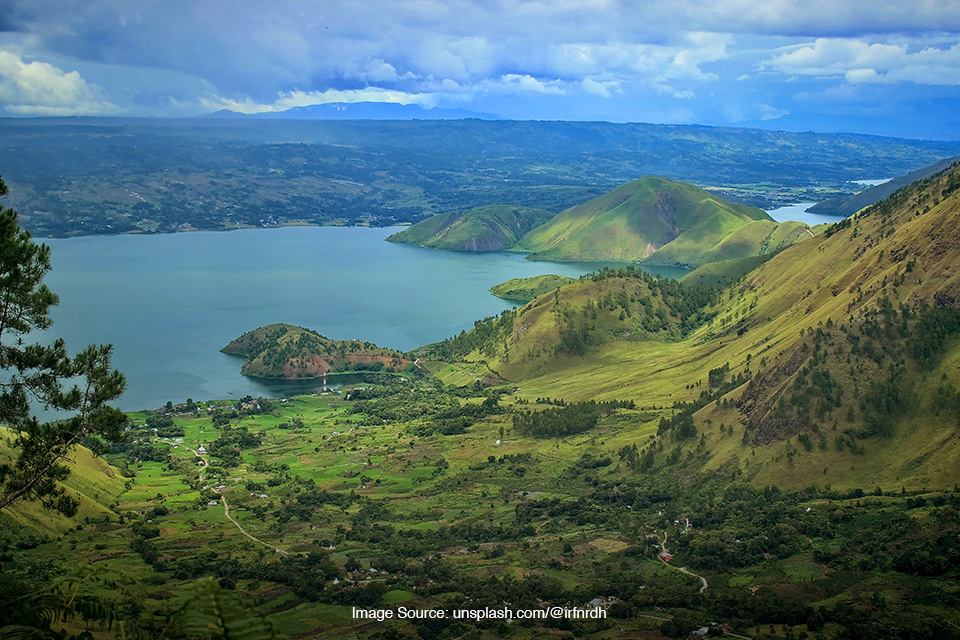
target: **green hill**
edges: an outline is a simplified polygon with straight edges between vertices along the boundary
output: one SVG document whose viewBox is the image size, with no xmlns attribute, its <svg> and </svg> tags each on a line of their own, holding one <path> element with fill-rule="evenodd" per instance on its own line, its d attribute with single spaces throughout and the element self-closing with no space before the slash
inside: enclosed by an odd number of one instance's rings
<svg viewBox="0 0 960 640">
<path fill-rule="evenodd" d="M 576 281 L 572 278 L 551 274 L 526 278 L 512 279 L 489 288 L 492 294 L 503 299 L 528 302 L 539 296 L 552 291 L 563 285 Z"/>
<path fill-rule="evenodd" d="M 525 233 L 551 219 L 555 214 L 546 210 L 510 205 L 488 205 L 470 209 L 439 214 L 421 221 L 387 238 L 388 241 L 433 248 L 470 252 L 501 251 L 511 248 Z"/>
<path fill-rule="evenodd" d="M 532 253 L 532 258 L 565 261 L 584 261 L 645 262 L 649 264 L 700 264 L 700 257 L 741 227 L 756 221 L 773 221 L 766 213 L 755 208 L 728 202 L 696 186 L 660 177 L 648 176 L 620 186 L 604 195 L 566 210 L 545 224 L 527 233 L 517 247 Z"/>
<path fill-rule="evenodd" d="M 688 287 L 657 282 L 631 268 L 572 283 L 523 307 L 480 322 L 472 332 L 432 346 L 437 355 L 482 363 L 522 387 L 521 398 L 562 397 L 568 401 L 632 399 L 641 407 L 672 407 L 660 435 L 684 445 L 676 430 L 686 423 L 703 440 L 704 470 L 733 465 L 755 481 L 796 487 L 825 482 L 838 486 L 946 486 L 955 481 L 960 462 L 956 417 L 960 404 L 960 246 L 954 230 L 960 223 L 960 168 L 901 190 L 888 199 L 767 260 L 716 297 L 705 296 Z"/>
<path fill-rule="evenodd" d="M 0 529 L 5 529 L 4 522 L 19 530 L 27 529 L 37 535 L 45 537 L 59 535 L 79 521 L 101 520 L 115 515 L 109 506 L 124 489 L 124 479 L 116 469 L 84 447 L 77 447 L 71 454 L 68 466 L 71 473 L 62 483 L 69 495 L 80 498 L 76 517 L 66 518 L 54 511 L 47 509 L 39 502 L 17 501 L 0 516 Z M 11 450 L 9 444 L 13 434 L 5 427 L 0 426 L 0 463 L 11 460 Z"/>
<path fill-rule="evenodd" d="M 712 238 L 704 241 L 701 234 L 685 233 L 660 249 L 646 260 L 646 264 L 678 265 L 697 267 L 711 263 L 774 254 L 793 244 L 812 237 L 814 233 L 807 224 L 792 221 L 780 223 L 767 220 L 756 220 L 739 227 L 708 248 L 707 247 Z"/>
<path fill-rule="evenodd" d="M 675 281 L 658 279 L 631 265 L 619 271 L 605 270 L 588 278 L 578 280 L 538 297 L 520 309 L 504 311 L 500 316 L 479 320 L 471 331 L 424 348 L 423 354 L 443 360 L 464 358 L 487 362 L 493 370 L 511 380 L 521 380 L 550 371 L 560 371 L 608 344 L 628 349 L 630 344 L 678 340 L 702 319 L 701 311 L 714 292 L 705 288 L 683 286 Z M 617 375 L 614 370 L 604 374 Z"/>
<path fill-rule="evenodd" d="M 444 361 L 419 362 L 427 372 L 447 368 L 446 379 L 391 380 L 337 396 L 302 396 L 273 404 L 268 413 L 245 414 L 217 401 L 200 410 L 151 416 L 128 436 L 150 438 L 149 420 L 165 419 L 184 440 L 154 442 L 156 456 L 132 446 L 116 453 L 136 474 L 115 507 L 125 520 L 76 522 L 57 539 L 30 549 L 3 548 L 9 613 L 22 601 L 14 597 L 75 565 L 104 567 L 138 576 L 136 598 L 121 602 L 137 625 L 156 631 L 188 601 L 191 581 L 205 579 L 253 600 L 285 637 L 546 637 L 570 632 L 532 619 L 529 626 L 463 618 L 438 634 L 434 621 L 358 620 L 355 611 L 406 603 L 419 610 L 477 606 L 584 607 L 613 600 L 609 620 L 573 620 L 578 634 L 591 637 L 682 637 L 712 621 L 741 637 L 948 637 L 957 626 L 960 430 L 960 169 L 896 193 L 888 200 L 776 254 L 721 291 L 656 279 L 631 265 L 567 283 L 523 306 L 477 322 L 473 330 L 420 350 Z M 272 325 L 244 335 L 228 351 L 285 355 L 349 348 L 291 325 Z M 376 347 L 360 343 L 350 353 L 375 354 Z"/>
<path fill-rule="evenodd" d="M 738 280 L 764 262 L 772 257 L 772 254 L 761 255 L 730 259 L 707 263 L 691 271 L 679 279 L 684 284 L 713 287 L 728 285 Z"/>
<path fill-rule="evenodd" d="M 276 323 L 247 332 L 221 349 L 224 354 L 246 356 L 241 373 L 255 377 L 282 379 L 308 379 L 321 377 L 326 374 L 353 371 L 399 371 L 411 363 L 399 352 L 357 340 L 338 341 L 329 339 L 314 331 L 288 324 Z"/>
</svg>

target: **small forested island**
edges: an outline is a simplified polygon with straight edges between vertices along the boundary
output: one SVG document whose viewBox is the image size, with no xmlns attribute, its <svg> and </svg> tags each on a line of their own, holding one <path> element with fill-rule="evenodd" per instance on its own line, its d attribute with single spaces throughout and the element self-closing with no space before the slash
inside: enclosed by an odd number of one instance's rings
<svg viewBox="0 0 960 640">
<path fill-rule="evenodd" d="M 245 333 L 221 349 L 223 353 L 242 356 L 246 358 L 241 371 L 243 375 L 262 378 L 296 380 L 319 378 L 327 374 L 349 372 L 400 371 L 412 363 L 399 352 L 359 340 L 331 340 L 314 331 L 290 324 L 274 323 Z"/>
</svg>

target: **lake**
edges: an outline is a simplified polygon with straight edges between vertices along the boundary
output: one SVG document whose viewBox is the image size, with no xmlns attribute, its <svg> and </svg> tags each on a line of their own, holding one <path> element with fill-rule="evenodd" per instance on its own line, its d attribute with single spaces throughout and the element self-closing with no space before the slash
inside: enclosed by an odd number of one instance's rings
<svg viewBox="0 0 960 640">
<path fill-rule="evenodd" d="M 809 213 L 805 210 L 817 203 L 811 202 L 793 204 L 767 211 L 767 212 L 776 222 L 797 221 L 813 226 L 824 224 L 833 224 L 842 220 L 844 216 L 835 216 L 813 213 Z"/>
<path fill-rule="evenodd" d="M 313 388 L 308 385 L 258 381 L 240 376 L 241 359 L 220 353 L 219 349 L 246 331 L 279 321 L 311 328 L 332 339 L 361 339 L 404 351 L 449 337 L 472 327 L 475 320 L 495 314 L 513 305 L 489 294 L 488 288 L 507 279 L 552 273 L 576 277 L 604 265 L 527 261 L 521 253 L 455 253 L 384 242 L 398 228 L 306 227 L 151 235 L 96 236 L 42 240 L 51 247 L 53 269 L 45 281 L 61 300 L 54 309 L 52 334 L 64 338 L 72 354 L 91 342 L 114 344 L 114 366 L 127 375 L 128 387 L 118 406 L 126 410 L 155 408 L 169 400 L 176 402 L 257 395 L 280 396 Z M 657 269 L 667 277 L 678 276 L 679 270 Z"/>
</svg>

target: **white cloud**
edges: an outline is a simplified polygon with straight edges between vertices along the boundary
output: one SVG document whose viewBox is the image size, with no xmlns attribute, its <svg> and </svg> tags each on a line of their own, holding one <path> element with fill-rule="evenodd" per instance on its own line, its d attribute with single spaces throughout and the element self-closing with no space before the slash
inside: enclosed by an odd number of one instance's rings
<svg viewBox="0 0 960 640">
<path fill-rule="evenodd" d="M 676 50 L 672 60 L 667 68 L 662 74 L 662 78 L 677 79 L 687 79 L 701 82 L 719 79 L 716 74 L 704 72 L 700 67 L 704 63 L 720 61 L 728 57 L 727 46 L 733 39 L 726 35 L 699 32 L 688 34 L 687 39 L 687 45 Z"/>
<path fill-rule="evenodd" d="M 475 88 L 483 92 L 507 95 L 524 94 L 542 94 L 563 95 L 567 93 L 560 80 L 542 81 L 527 74 L 506 74 L 497 79 L 488 79 L 476 84 Z"/>
<path fill-rule="evenodd" d="M 96 85 L 87 83 L 77 71 L 65 72 L 61 69 L 48 63 L 38 61 L 24 62 L 18 53 L 0 50 L 0 101 L 6 111 L 19 115 L 58 116 L 116 114 L 120 109 L 104 97 L 102 89 Z"/>
<path fill-rule="evenodd" d="M 648 85 L 651 81 L 666 82 L 673 80 L 689 80 L 699 82 L 717 80 L 717 75 L 702 71 L 701 65 L 725 59 L 728 55 L 727 46 L 731 40 L 728 36 L 698 32 L 687 34 L 676 44 L 655 44 L 620 41 L 601 43 L 578 42 L 561 44 L 551 47 L 547 53 L 546 70 L 560 76 L 580 78 L 604 74 L 616 76 L 619 80 L 639 85 Z"/>
<path fill-rule="evenodd" d="M 581 86 L 585 93 L 599 96 L 605 98 L 611 98 L 614 93 L 623 94 L 619 81 L 613 80 L 600 80 L 590 77 L 586 77 L 581 82 Z"/>
<path fill-rule="evenodd" d="M 854 84 L 871 83 L 884 82 L 883 78 L 879 75 L 875 69 L 869 68 L 859 68 L 855 69 L 851 69 L 844 74 L 845 80 L 849 83 Z"/>
<path fill-rule="evenodd" d="M 783 73 L 825 77 L 841 77 L 853 84 L 906 82 L 925 85 L 960 85 L 960 45 L 954 44 L 945 48 L 933 46 L 913 50 L 906 44 L 869 43 L 861 40 L 819 38 L 812 43 L 805 44 L 762 63 L 761 68 L 775 70 Z"/>
<path fill-rule="evenodd" d="M 421 40 L 418 49 L 414 54 L 414 61 L 419 75 L 453 79 L 461 82 L 488 75 L 495 68 L 496 47 L 482 37 L 447 37 L 433 36 Z"/>
<path fill-rule="evenodd" d="M 248 98 L 240 100 L 225 98 L 218 96 L 199 99 L 200 104 L 204 109 L 212 111 L 224 109 L 249 114 L 286 111 L 291 108 L 333 103 L 379 102 L 405 104 L 418 104 L 427 108 L 435 107 L 435 97 L 427 94 L 414 94 L 372 87 L 358 90 L 330 90 L 319 92 L 294 91 L 280 94 L 273 103 L 261 103 Z"/>
<path fill-rule="evenodd" d="M 767 121 L 777 119 L 790 114 L 790 112 L 786 110 L 777 108 L 767 104 L 756 104 L 754 107 L 759 114 L 759 119 L 762 121 Z"/>
<path fill-rule="evenodd" d="M 821 96 L 824 85 L 838 85 L 861 95 L 901 90 L 894 83 L 960 86 L 960 0 L 631 0 L 401 0 L 386 2 L 275 0 L 268 4 L 252 0 L 137 0 L 6 0 L 16 8 L 21 31 L 2 36 L 22 47 L 22 58 L 55 64 L 64 84 L 88 89 L 88 100 L 48 97 L 46 103 L 8 97 L 16 84 L 4 76 L 0 105 L 10 109 L 92 112 L 120 104 L 126 113 L 179 114 L 189 106 L 264 111 L 325 102 L 379 100 L 432 106 L 452 104 L 493 112 L 513 108 L 513 117 L 538 117 L 543 112 L 634 118 L 639 113 L 724 113 L 731 104 L 747 119 L 775 115 L 805 90 Z M 189 86 L 149 82 L 160 71 L 189 79 Z M 775 106 L 767 113 L 754 106 L 761 103 Z M 658 105 L 640 107 L 638 97 Z"/>
</svg>

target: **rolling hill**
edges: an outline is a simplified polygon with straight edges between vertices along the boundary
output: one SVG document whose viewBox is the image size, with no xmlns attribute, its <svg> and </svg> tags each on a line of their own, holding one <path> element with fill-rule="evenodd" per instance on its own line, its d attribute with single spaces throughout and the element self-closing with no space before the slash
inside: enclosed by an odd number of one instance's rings
<svg viewBox="0 0 960 640">
<path fill-rule="evenodd" d="M 784 230 L 762 210 L 729 202 L 693 185 L 660 177 L 648 176 L 620 186 L 604 195 L 566 210 L 545 224 L 527 233 L 518 244 L 519 249 L 531 252 L 531 258 L 564 261 L 642 262 L 651 265 L 695 267 L 716 260 L 762 254 L 805 236 L 793 225 Z"/>
<path fill-rule="evenodd" d="M 57 512 L 45 508 L 41 503 L 22 500 L 15 503 L 0 516 L 0 528 L 11 532 L 19 530 L 21 536 L 28 530 L 32 535 L 43 537 L 60 535 L 74 525 L 77 520 L 94 520 L 109 519 L 114 512 L 109 506 L 124 490 L 125 481 L 118 470 L 99 457 L 94 456 L 87 448 L 80 446 L 73 451 L 67 464 L 71 474 L 61 483 L 69 495 L 80 499 L 77 514 L 73 520 L 64 517 Z M 6 427 L 0 426 L 0 463 L 11 460 L 11 448 L 9 444 L 13 434 Z"/>
<path fill-rule="evenodd" d="M 599 197 L 555 215 L 543 210 L 504 205 L 492 205 L 433 216 L 389 237 L 390 241 L 458 251 L 491 251 L 514 250 L 529 252 L 531 259 L 569 261 L 643 263 L 648 265 L 695 268 L 708 263 L 771 254 L 814 235 L 808 226 L 797 222 L 777 223 L 761 210 L 744 205 L 731 203 L 691 184 L 653 176 L 648 176 L 623 185 Z"/>
<path fill-rule="evenodd" d="M 314 331 L 292 325 L 276 323 L 247 332 L 220 350 L 224 353 L 246 357 L 241 373 L 249 376 L 279 379 L 308 379 L 321 377 L 326 374 L 353 371 L 399 371 L 411 363 L 398 352 L 357 340 L 331 340 Z"/>
<path fill-rule="evenodd" d="M 476 252 L 506 250 L 514 246 L 525 233 L 551 219 L 555 214 L 546 210 L 510 205 L 488 205 L 465 210 L 438 214 L 417 223 L 387 238 L 388 241 L 448 250 Z"/>
<path fill-rule="evenodd" d="M 659 433 L 684 445 L 675 429 L 688 420 L 710 453 L 705 470 L 732 465 L 756 482 L 774 482 L 782 486 L 804 486 L 818 482 L 844 486 L 912 484 L 943 487 L 954 481 L 960 458 L 957 441 L 960 376 L 960 241 L 954 231 L 960 223 L 960 168 L 903 188 L 884 201 L 765 261 L 716 297 L 703 296 L 698 289 L 668 286 L 629 268 L 569 284 L 526 305 L 480 323 L 474 331 L 431 347 L 439 354 L 480 362 L 520 385 L 522 398 L 561 397 L 570 400 L 634 399 L 640 407 L 675 407 Z"/>
</svg>

